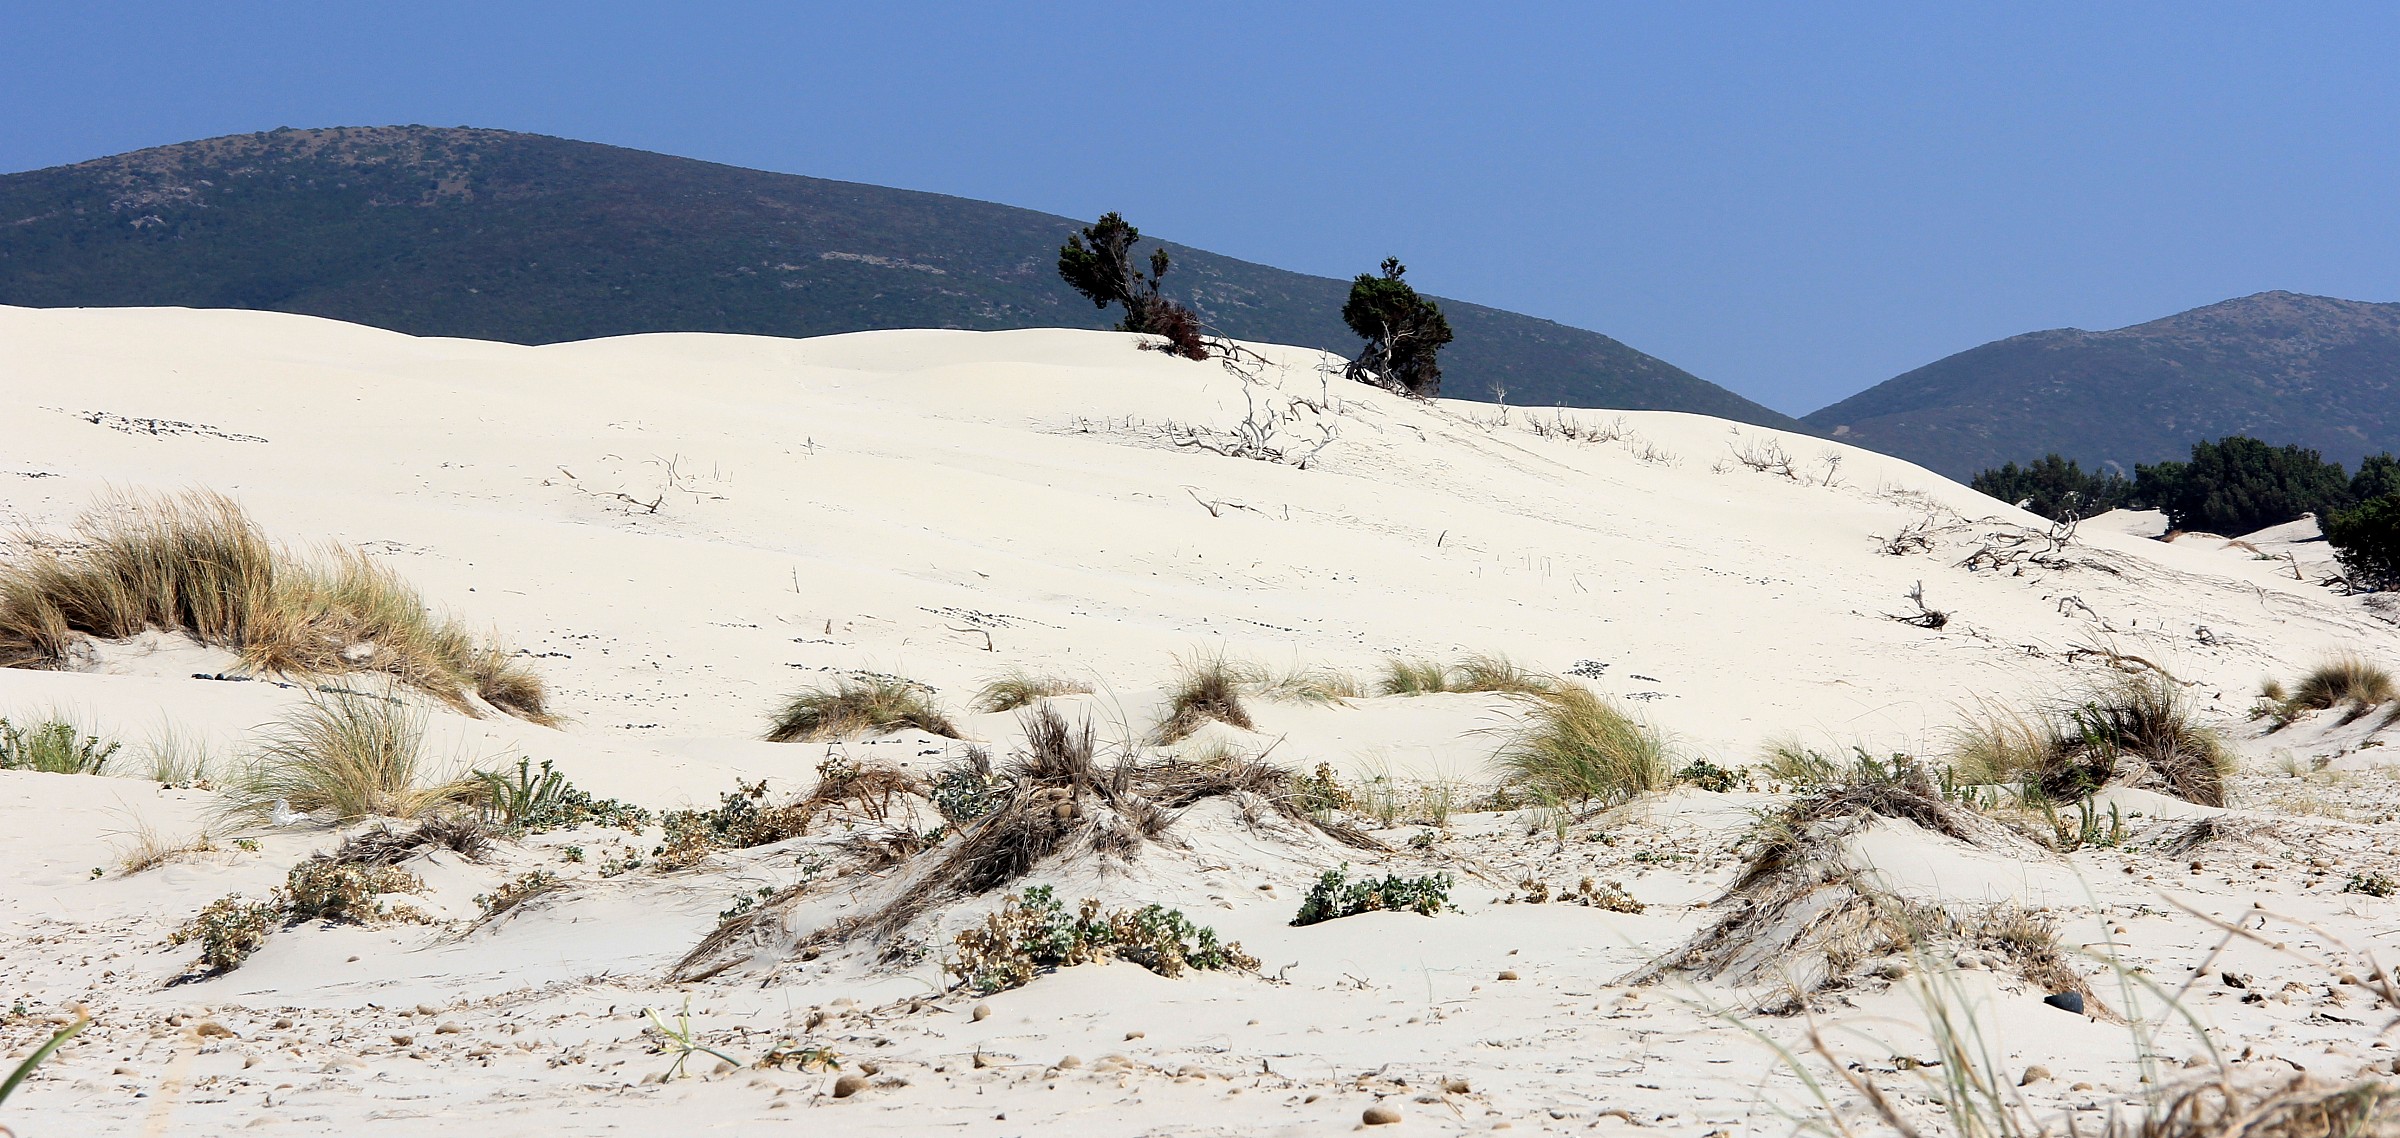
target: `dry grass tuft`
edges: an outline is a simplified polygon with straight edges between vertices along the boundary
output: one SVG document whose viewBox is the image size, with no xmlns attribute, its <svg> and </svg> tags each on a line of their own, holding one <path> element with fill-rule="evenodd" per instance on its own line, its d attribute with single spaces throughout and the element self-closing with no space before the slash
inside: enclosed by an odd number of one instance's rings
<svg viewBox="0 0 2400 1138">
<path fill-rule="evenodd" d="M 1280 702 L 1295 702 L 1331 705 L 1363 696 L 1365 691 L 1356 677 L 1348 672 L 1325 666 L 1296 666 L 1280 674 L 1261 673 L 1251 685 L 1253 691 L 1262 698 Z"/>
<path fill-rule="evenodd" d="M 370 817 L 413 819 L 474 800 L 481 784 L 470 778 L 429 781 L 423 763 L 424 714 L 391 697 L 345 692 L 320 693 L 266 733 L 264 747 L 227 787 L 227 809 L 234 814 L 260 818 L 273 812 L 279 803 L 299 813 L 322 814 L 344 822 Z"/>
<path fill-rule="evenodd" d="M 1665 745 L 1656 732 L 1581 685 L 1561 684 L 1545 690 L 1515 694 L 1526 708 L 1520 723 L 1496 756 L 1511 783 L 1529 792 L 1536 800 L 1554 808 L 1590 805 L 1612 806 L 1669 785 L 1673 776 Z"/>
<path fill-rule="evenodd" d="M 1020 670 L 1013 670 L 984 684 L 970 706 L 978 712 L 993 713 L 1019 710 L 1045 699 L 1063 695 L 1090 694 L 1093 689 L 1089 683 L 1052 675 L 1039 675 Z"/>
<path fill-rule="evenodd" d="M 2287 719 L 2304 710 L 2323 710 L 2345 705 L 2349 710 L 2344 723 L 2362 717 L 2375 707 L 2400 698 L 2400 690 L 2387 670 L 2355 654 L 2343 654 L 2320 664 L 2300 679 L 2282 703 L 2281 713 Z"/>
<path fill-rule="evenodd" d="M 2196 723 L 2188 698 L 2170 677 L 2163 675 L 2112 677 L 2084 691 L 2080 697 L 2037 712 L 1986 705 L 1954 734 L 1951 758 L 1961 782 L 2015 786 L 2052 803 L 2080 801 L 2111 782 L 2154 789 L 2203 805 L 2222 806 L 2232 759 L 2217 733 Z"/>
<path fill-rule="evenodd" d="M 481 861 L 489 849 L 494 831 L 473 814 L 459 813 L 432 815 L 406 831 L 382 823 L 348 837 L 330 858 L 337 864 L 379 867 L 394 867 L 428 849 L 448 849 L 471 861 Z"/>
<path fill-rule="evenodd" d="M 1383 695 L 1417 695 L 1452 691 L 1450 668 L 1437 661 L 1394 657 L 1386 661 L 1383 675 L 1377 685 L 1377 693 Z"/>
<path fill-rule="evenodd" d="M 1166 715 L 1153 734 L 1159 744 L 1169 744 L 1189 736 L 1206 722 L 1215 721 L 1246 730 L 1254 728 L 1254 722 L 1240 700 L 1243 689 L 1258 679 L 1256 668 L 1231 661 L 1222 654 L 1205 654 L 1179 660 L 1177 680 L 1169 699 Z"/>
<path fill-rule="evenodd" d="M 793 695 L 775 716 L 765 739 L 774 742 L 812 742 L 854 737 L 863 734 L 890 734 L 909 727 L 953 739 L 964 737 L 956 726 L 934 702 L 929 689 L 909 681 L 886 677 L 869 677 L 860 679 L 842 678 L 831 688 L 818 687 Z"/>
<path fill-rule="evenodd" d="M 15 557 L 0 566 L 0 667 L 56 667 L 71 659 L 82 638 L 122 639 L 156 628 L 238 652 L 251 668 L 300 676 L 383 673 L 471 712 L 477 695 L 496 709 L 537 722 L 548 722 L 541 681 L 504 650 L 469 634 L 456 622 L 430 613 L 412 586 L 355 550 L 337 549 L 316 560 L 303 559 L 270 542 L 236 503 L 218 493 L 195 492 L 179 496 L 118 495 L 78 519 L 76 540 L 61 542 L 20 534 Z"/>
<path fill-rule="evenodd" d="M 1540 694 L 1558 689 L 1559 681 L 1523 668 L 1502 654 L 1472 654 L 1451 665 L 1424 659 L 1389 658 L 1386 662 L 1383 676 L 1377 686 L 1379 695 L 1414 695 L 1449 692 L 1489 692 L 1505 694 Z"/>
</svg>

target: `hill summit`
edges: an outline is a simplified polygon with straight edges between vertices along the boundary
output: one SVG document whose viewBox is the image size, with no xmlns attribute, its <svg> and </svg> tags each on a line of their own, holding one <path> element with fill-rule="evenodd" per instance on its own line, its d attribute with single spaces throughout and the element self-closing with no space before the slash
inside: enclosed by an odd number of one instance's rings
<svg viewBox="0 0 2400 1138">
<path fill-rule="evenodd" d="M 2400 306 L 2270 290 L 2116 330 L 2056 329 L 2002 339 L 1928 364 L 1804 417 L 1809 425 L 1851 443 L 1903 457 L 1962 480 L 1977 470 L 2057 452 L 2091 465 L 2131 466 L 2184 456 L 2192 442 L 2238 434 L 2317 448 L 2330 460 L 2352 463 L 2365 454 L 2400 448 Z"/>
<path fill-rule="evenodd" d="M 323 316 L 417 334 L 537 344 L 657 331 L 707 331 L 801 337 L 896 328 L 1106 327 L 1108 319 L 1055 279 L 1056 252 L 1076 220 L 964 198 L 753 170 L 586 142 L 498 130 L 407 126 L 267 131 L 180 144 L 0 178 L 0 304 L 40 307 L 165 306 L 255 309 Z M 1537 405 L 1683 410 L 1795 430 L 1798 422 L 1600 334 L 1462 301 L 1442 299 L 1459 339 L 1444 357 L 1448 396 Z M 1338 317 L 1347 281 L 1299 274 L 1172 244 L 1169 291 L 1231 337 L 1352 351 L 1357 343 Z"/>
</svg>

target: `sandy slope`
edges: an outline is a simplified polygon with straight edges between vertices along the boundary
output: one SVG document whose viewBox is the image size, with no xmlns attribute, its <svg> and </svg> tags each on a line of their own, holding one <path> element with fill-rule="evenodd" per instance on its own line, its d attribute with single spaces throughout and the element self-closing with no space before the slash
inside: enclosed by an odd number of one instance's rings
<svg viewBox="0 0 2400 1138">
<path fill-rule="evenodd" d="M 582 786 L 655 806 L 711 802 L 740 776 L 803 784 L 829 749 L 754 742 L 776 697 L 827 673 L 864 670 L 924 680 L 955 707 L 1005 665 L 1085 675 L 1102 693 L 1066 702 L 1129 734 L 1147 727 L 1176 655 L 1221 650 L 1274 663 L 1370 669 L 1385 656 L 1498 652 L 1588 681 L 1643 711 L 1691 752 L 1736 765 L 1775 735 L 1875 750 L 1934 749 L 1964 703 L 2055 691 L 2119 652 L 2181 676 L 2254 760 L 2240 801 L 2279 827 L 2236 863 L 2162 849 L 2196 808 L 2120 790 L 2137 841 L 2047 864 L 2002 866 L 1913 830 L 1859 835 L 1851 855 L 1904 891 L 2053 905 L 2163 976 L 2194 967 L 2214 941 L 2160 891 L 2235 915 L 2257 898 L 2363 942 L 2388 928 L 2392 902 L 2339 890 L 2389 855 L 2393 798 L 2373 720 L 2258 736 L 2242 715 L 2262 675 L 2288 675 L 2337 647 L 2400 657 L 2395 625 L 2259 556 L 2308 543 L 2156 542 L 2140 517 L 2097 518 L 2059 547 L 2040 522 L 1897 459 L 1696 416 L 1416 404 L 1327 377 L 1316 355 L 1272 347 L 1250 377 L 1134 349 L 1128 336 L 1070 331 L 873 333 L 802 342 L 679 334 L 536 348 L 412 337 L 259 312 L 0 310 L 0 504 L 13 524 L 56 528 L 111 487 L 226 490 L 283 538 L 363 545 L 447 605 L 537 656 L 565 729 L 438 715 L 436 746 L 462 764 L 515 753 L 554 760 Z M 28 1010 L 0 1032 L 14 1055 L 55 1008 L 88 1001 L 104 1023 L 8 1109 L 19 1133 L 426 1130 L 433 1115 L 478 1134 L 825 1127 L 834 1132 L 1321 1133 L 1354 1125 L 1369 1100 L 1401 1104 L 1408 1130 L 1782 1130 L 1797 1087 L 1760 1047 L 1698 1006 L 1749 994 L 1612 984 L 1706 923 L 1760 795 L 1681 791 L 1551 840 L 1514 813 L 1463 815 L 1433 850 L 1392 861 L 1460 869 L 1459 913 L 1285 926 L 1301 889 L 1339 850 L 1256 837 L 1230 819 L 1191 818 L 1192 849 L 1125 876 L 1058 879 L 1098 896 L 1172 902 L 1247 944 L 1284 982 L 1091 965 L 980 1001 L 936 995 L 937 967 L 892 971 L 852 955 L 677 992 L 662 977 L 734 895 L 795 878 L 792 850 L 723 856 L 701 871 L 600 878 L 559 851 L 606 834 L 551 835 L 484 866 L 433 858 L 424 906 L 453 925 L 290 930 L 232 975 L 177 985 L 191 954 L 157 941 L 207 899 L 266 890 L 335 835 L 301 826 L 131 877 L 109 870 L 132 828 L 198 832 L 211 796 L 135 780 L 0 772 L 0 984 Z M 133 742 L 171 725 L 233 755 L 302 690 L 191 677 L 225 669 L 205 650 L 157 637 L 108 649 L 99 672 L 0 672 L 0 715 L 59 709 Z M 1258 707 L 1279 762 L 1479 781 L 1508 705 L 1486 695 Z M 2256 1004 L 2220 984 L 2193 1001 L 2230 1049 L 2345 1074 L 2387 1057 L 2364 997 L 2241 945 L 2212 965 L 2302 985 Z M 2137 1085 L 2123 1026 L 2061 1014 L 2004 976 L 1972 970 L 2017 1068 L 2041 1062 L 2059 1075 L 2028 1092 L 2065 1107 Z M 826 1075 L 767 1071 L 660 1085 L 638 1010 L 686 1002 L 707 1032 L 746 1060 L 790 1032 L 877 1064 L 884 1086 L 836 1104 Z M 1498 903 L 1526 875 L 1560 886 L 1600 874 L 1649 904 L 1644 914 Z M 571 893 L 472 932 L 473 896 L 537 864 L 578 878 Z M 912 733 L 842 749 L 925 766 L 955 745 Z M 1261 406 L 1291 416 L 1258 439 L 1286 462 L 1227 456 Z M 1903 990 L 1871 985 L 1849 996 L 1870 1012 L 1906 1009 Z M 1009 745 L 1011 716 L 963 716 L 970 733 Z M 1916 583 L 1945 626 L 1902 624 Z"/>
</svg>

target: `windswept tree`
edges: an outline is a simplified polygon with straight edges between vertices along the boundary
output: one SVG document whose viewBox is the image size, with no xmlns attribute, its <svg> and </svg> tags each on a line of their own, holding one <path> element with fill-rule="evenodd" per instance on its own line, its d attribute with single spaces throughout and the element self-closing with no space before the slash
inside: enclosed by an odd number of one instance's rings
<svg viewBox="0 0 2400 1138">
<path fill-rule="evenodd" d="M 1117 326 L 1119 331 L 1158 335 L 1167 340 L 1165 350 L 1192 359 L 1207 359 L 1209 354 L 1196 314 L 1161 294 L 1160 282 L 1172 263 L 1164 247 L 1154 248 L 1147 259 L 1147 274 L 1132 251 L 1141 232 L 1113 211 L 1073 235 L 1061 249 L 1057 268 L 1064 281 L 1101 309 L 1120 304 L 1126 313 Z"/>
<path fill-rule="evenodd" d="M 1440 380 L 1437 352 L 1453 340 L 1453 333 L 1437 305 L 1421 296 L 1403 280 L 1405 266 L 1396 258 L 1384 259 L 1380 276 L 1362 274 L 1355 279 L 1341 314 L 1346 324 L 1367 343 L 1345 371 L 1349 378 L 1371 383 L 1428 400 L 1438 395 Z"/>
</svg>

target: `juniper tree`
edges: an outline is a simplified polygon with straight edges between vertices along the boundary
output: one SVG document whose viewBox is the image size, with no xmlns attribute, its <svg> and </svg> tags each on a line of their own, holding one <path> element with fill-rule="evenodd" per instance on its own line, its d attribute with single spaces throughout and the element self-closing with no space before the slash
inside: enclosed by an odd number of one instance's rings
<svg viewBox="0 0 2400 1138">
<path fill-rule="evenodd" d="M 1061 249 L 1057 268 L 1063 280 L 1101 309 L 1120 304 L 1126 313 L 1117 326 L 1119 331 L 1160 335 L 1169 342 L 1165 350 L 1193 359 L 1206 359 L 1208 353 L 1196 314 L 1162 295 L 1159 283 L 1172 264 L 1164 247 L 1154 248 L 1147 259 L 1147 275 L 1133 253 L 1133 247 L 1140 239 L 1140 231 L 1113 211 L 1075 233 Z"/>
<path fill-rule="evenodd" d="M 1405 266 L 1395 257 L 1383 261 L 1380 276 L 1362 274 L 1355 279 L 1341 314 L 1346 324 L 1367 343 L 1346 370 L 1348 378 L 1376 384 L 1420 398 L 1432 399 L 1439 393 L 1440 373 L 1437 358 L 1438 349 L 1452 341 L 1454 335 L 1437 305 L 1421 296 L 1403 280 Z"/>
</svg>

